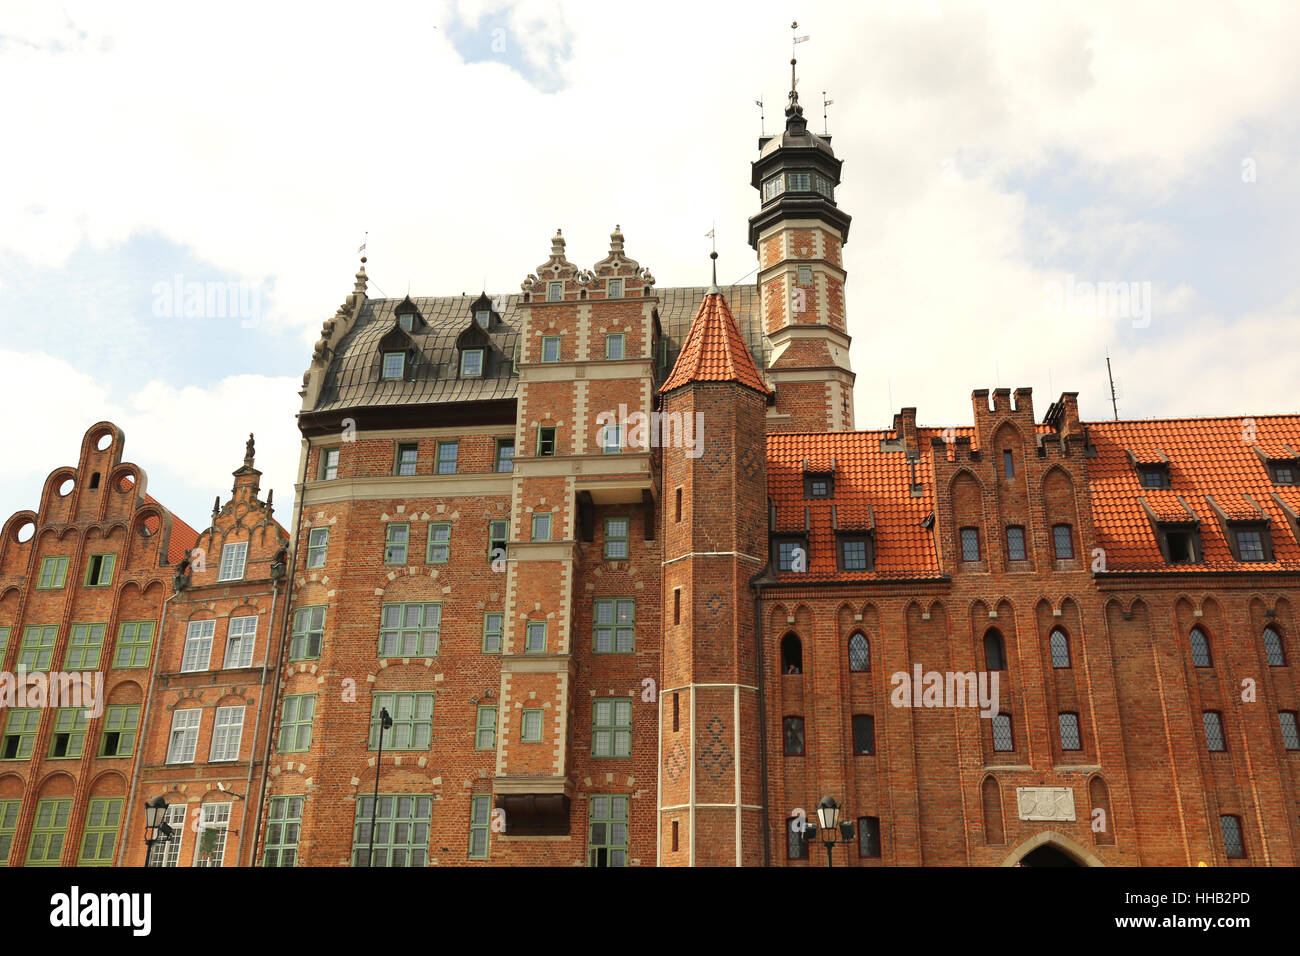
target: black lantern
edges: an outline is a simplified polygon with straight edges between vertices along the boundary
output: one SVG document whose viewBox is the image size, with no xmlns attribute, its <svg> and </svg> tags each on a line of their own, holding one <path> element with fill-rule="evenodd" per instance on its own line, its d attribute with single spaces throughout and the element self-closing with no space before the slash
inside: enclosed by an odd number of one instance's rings
<svg viewBox="0 0 1300 956">
<path fill-rule="evenodd" d="M 160 795 L 146 803 L 146 826 L 145 841 L 147 849 L 146 866 L 149 866 L 153 847 L 157 844 L 166 842 L 173 836 L 173 831 L 170 825 L 165 820 L 169 807 L 164 797 Z"/>
<path fill-rule="evenodd" d="M 855 836 L 852 822 L 840 821 L 841 810 L 833 797 L 824 796 L 817 806 L 818 828 L 810 834 L 814 839 L 819 836 L 827 851 L 828 867 L 833 865 L 832 850 L 839 843 L 850 843 Z"/>
</svg>

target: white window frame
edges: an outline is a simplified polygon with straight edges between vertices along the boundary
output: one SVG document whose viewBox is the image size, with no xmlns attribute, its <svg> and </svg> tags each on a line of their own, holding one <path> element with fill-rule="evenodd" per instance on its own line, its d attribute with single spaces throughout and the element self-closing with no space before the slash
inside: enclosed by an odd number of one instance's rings
<svg viewBox="0 0 1300 956">
<path fill-rule="evenodd" d="M 193 866 L 198 867 L 223 867 L 226 842 L 231 812 L 233 804 L 229 803 L 210 803 L 202 805 L 195 843 Z M 201 861 L 199 854 L 203 840 L 203 832 L 208 829 L 219 829 L 221 833 L 217 846 L 208 862 Z"/>
<path fill-rule="evenodd" d="M 210 669 L 211 650 L 215 631 L 215 618 L 206 620 L 192 621 L 188 623 L 180 671 L 186 673 L 206 671 Z"/>
<path fill-rule="evenodd" d="M 218 579 L 219 582 L 243 580 L 245 572 L 248 546 L 247 542 L 226 543 L 223 547 Z"/>
<path fill-rule="evenodd" d="M 405 367 L 405 352 L 399 351 L 383 352 L 381 375 L 382 379 L 395 381 L 404 379 Z M 390 362 L 391 359 L 396 359 L 398 363 L 395 370 L 398 374 L 391 374 L 392 368 Z"/>
<path fill-rule="evenodd" d="M 172 828 L 173 835 L 164 842 L 155 843 L 149 850 L 146 865 L 150 867 L 177 867 L 188 811 L 188 804 L 169 804 L 164 821 Z"/>
<path fill-rule="evenodd" d="M 327 448 L 323 450 L 323 458 L 321 480 L 333 480 L 337 479 L 338 466 L 340 457 L 340 449 L 336 447 L 334 448 Z"/>
<path fill-rule="evenodd" d="M 166 764 L 185 764 L 194 762 L 199 732 L 202 720 L 202 708 L 189 708 L 174 711 L 169 738 Z"/>
<path fill-rule="evenodd" d="M 209 755 L 209 762 L 231 762 L 239 759 L 239 749 L 241 744 L 245 710 L 244 705 L 217 707 Z"/>
<path fill-rule="evenodd" d="M 461 367 L 460 374 L 462 378 L 478 378 L 483 377 L 484 367 L 484 349 L 480 348 L 466 349 L 461 353 Z M 477 369 L 474 371 L 467 371 L 467 360 L 472 356 L 477 356 Z"/>
<path fill-rule="evenodd" d="M 330 529 L 326 527 L 310 529 L 308 535 L 307 560 L 306 565 L 307 569 L 316 569 L 325 567 L 327 559 Z M 318 539 L 318 534 L 323 534 L 323 540 Z"/>
<path fill-rule="evenodd" d="M 251 667 L 255 648 L 258 619 L 257 614 L 230 618 L 228 624 L 224 669 Z"/>
</svg>

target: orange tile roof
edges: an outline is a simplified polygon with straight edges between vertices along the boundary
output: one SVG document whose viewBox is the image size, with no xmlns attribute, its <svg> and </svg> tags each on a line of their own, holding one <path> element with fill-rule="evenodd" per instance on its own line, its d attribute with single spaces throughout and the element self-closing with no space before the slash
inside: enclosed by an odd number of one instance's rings
<svg viewBox="0 0 1300 956">
<path fill-rule="evenodd" d="M 770 391 L 758 371 L 724 297 L 720 292 L 712 292 L 705 297 L 693 322 L 671 373 L 659 391 L 663 394 L 692 382 L 709 381 L 729 381 L 738 383 L 768 396 Z"/>
<path fill-rule="evenodd" d="M 939 577 L 940 573 L 932 533 L 921 524 L 933 510 L 932 468 L 928 454 L 916 461 L 916 479 L 926 491 L 922 497 L 911 497 L 912 467 L 902 451 L 881 451 L 881 441 L 893 438 L 892 430 L 816 434 L 780 433 L 767 435 L 768 490 L 777 511 L 777 531 L 803 531 L 806 507 L 810 518 L 808 572 L 780 574 L 783 581 L 799 579 L 861 581 Z M 875 571 L 839 571 L 831 507 L 835 505 L 841 530 L 865 530 L 874 524 L 876 553 Z M 833 457 L 836 463 L 834 496 L 827 499 L 804 499 L 804 460 L 828 462 Z"/>
<path fill-rule="evenodd" d="M 151 495 L 146 493 L 146 502 L 157 505 L 167 511 L 172 516 L 172 530 L 168 545 L 167 562 L 173 566 L 184 558 L 185 552 L 193 548 L 197 543 L 199 535 L 196 531 L 174 513 Z"/>
<path fill-rule="evenodd" d="M 1300 509 L 1300 488 L 1274 485 L 1267 469 L 1252 447 L 1282 451 L 1281 445 L 1300 446 L 1300 415 L 1085 423 L 1099 457 L 1087 461 L 1097 546 L 1105 550 L 1107 571 L 1180 572 L 1189 570 L 1300 571 L 1300 546 L 1275 495 L 1294 509 Z M 1204 561 L 1198 565 L 1168 565 L 1162 557 L 1156 533 L 1141 504 L 1144 500 L 1159 520 L 1189 520 L 1179 502 L 1179 497 L 1198 517 Z M 1237 562 L 1232 555 L 1219 518 L 1210 501 L 1230 519 L 1258 519 L 1260 509 L 1268 516 L 1275 560 L 1271 562 Z M 1157 447 L 1169 458 L 1170 490 L 1143 489 L 1127 452 L 1132 452 L 1142 460 Z"/>
</svg>

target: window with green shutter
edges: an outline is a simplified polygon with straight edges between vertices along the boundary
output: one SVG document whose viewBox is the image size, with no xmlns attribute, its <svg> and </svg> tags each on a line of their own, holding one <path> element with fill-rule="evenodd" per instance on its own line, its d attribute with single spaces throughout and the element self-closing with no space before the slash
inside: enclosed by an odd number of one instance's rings
<svg viewBox="0 0 1300 956">
<path fill-rule="evenodd" d="M 89 557 L 85 582 L 86 587 L 99 587 L 108 586 L 112 580 L 116 554 L 94 554 Z"/>
<path fill-rule="evenodd" d="M 51 589 L 64 588 L 66 581 L 66 577 L 69 560 L 68 556 L 50 556 L 42 559 L 37 587 L 41 589 Z"/>
<path fill-rule="evenodd" d="M 627 559 L 629 555 L 629 536 L 630 520 L 624 516 L 620 518 L 606 518 L 605 525 L 604 558 L 611 560 Z"/>
<path fill-rule="evenodd" d="M 388 523 L 386 530 L 386 534 L 384 564 L 389 565 L 401 565 L 406 563 L 409 543 L 409 523 Z"/>
<path fill-rule="evenodd" d="M 318 659 L 321 653 L 326 605 L 299 608 L 295 612 L 289 651 L 289 661 L 296 661 Z"/>
<path fill-rule="evenodd" d="M 137 731 L 140 709 L 139 705 L 114 705 L 106 708 L 102 725 L 100 755 L 106 757 L 124 757 L 132 754 Z"/>
<path fill-rule="evenodd" d="M 482 647 L 483 653 L 494 654 L 501 654 L 503 627 L 503 613 L 487 613 L 484 617 L 484 627 Z"/>
<path fill-rule="evenodd" d="M 10 708 L 7 712 L 3 740 L 0 744 L 0 759 L 7 760 L 29 759 L 33 751 L 35 738 L 39 725 L 41 712 L 40 708 Z"/>
<path fill-rule="evenodd" d="M 589 867 L 622 867 L 627 865 L 628 821 L 629 798 L 625 795 L 591 795 L 589 806 Z"/>
<path fill-rule="evenodd" d="M 310 747 L 314 717 L 315 695 L 288 695 L 284 699 L 278 748 L 280 752 L 307 752 Z"/>
<path fill-rule="evenodd" d="M 81 707 L 58 708 L 48 756 L 54 758 L 80 758 L 83 753 L 88 719 L 86 710 Z"/>
<path fill-rule="evenodd" d="M 270 867 L 291 867 L 296 865 L 298 844 L 304 801 L 302 796 L 272 797 L 269 805 L 263 866 Z"/>
<path fill-rule="evenodd" d="M 489 846 L 492 799 L 490 795 L 476 795 L 471 798 L 471 817 L 469 847 L 469 859 L 487 859 L 489 855 Z"/>
<path fill-rule="evenodd" d="M 632 724 L 632 698 L 618 698 L 616 699 L 598 699 L 594 702 L 592 756 L 601 758 L 616 757 L 620 758 L 630 756 L 630 747 Z"/>
<path fill-rule="evenodd" d="M 327 559 L 329 528 L 312 528 L 309 533 L 306 565 L 308 569 L 315 569 L 324 567 Z"/>
<path fill-rule="evenodd" d="M 432 722 L 435 695 L 431 693 L 376 693 L 373 697 L 368 750 L 378 750 L 381 710 L 386 708 L 392 720 L 392 727 L 384 730 L 384 750 L 428 750 L 431 744 Z"/>
<path fill-rule="evenodd" d="M 83 832 L 81 851 L 77 862 L 77 866 L 111 866 L 122 811 L 123 799 L 119 797 L 107 798 L 92 798 L 89 802 Z"/>
<path fill-rule="evenodd" d="M 105 624 L 73 624 L 71 637 L 65 656 L 65 671 L 95 670 L 99 664 L 105 629 Z"/>
<path fill-rule="evenodd" d="M 601 599 L 594 602 L 594 653 L 632 653 L 635 648 L 635 601 L 631 599 Z"/>
<path fill-rule="evenodd" d="M 422 867 L 427 865 L 432 799 L 425 796 L 403 795 L 380 795 L 377 804 L 373 796 L 368 795 L 358 799 L 354 835 L 352 865 L 359 867 Z M 372 864 L 370 856 L 372 813 L 375 819 L 373 838 L 374 856 Z"/>
<path fill-rule="evenodd" d="M 433 564 L 448 563 L 450 556 L 450 546 L 451 524 L 446 522 L 431 523 L 428 527 L 428 534 L 426 563 Z"/>
<path fill-rule="evenodd" d="M 491 750 L 495 748 L 495 739 L 497 724 L 498 708 L 493 705 L 478 705 L 477 712 L 475 739 L 475 750 Z"/>
<path fill-rule="evenodd" d="M 38 802 L 25 865 L 30 866 L 58 866 L 62 854 L 72 803 L 71 799 L 43 799 Z"/>
<path fill-rule="evenodd" d="M 528 622 L 526 626 L 526 632 L 525 653 L 546 653 L 547 622 Z"/>
<path fill-rule="evenodd" d="M 544 711 L 539 708 L 528 708 L 522 710 L 521 731 L 521 742 L 542 742 L 543 728 Z"/>
<path fill-rule="evenodd" d="M 424 657 L 437 655 L 438 651 L 442 607 L 440 603 L 382 604 L 378 652 L 379 658 L 396 657 Z"/>
<path fill-rule="evenodd" d="M 118 639 L 114 659 L 114 668 L 143 668 L 148 666 L 155 625 L 151 620 L 139 622 L 123 622 L 120 626 Z"/>
<path fill-rule="evenodd" d="M 44 626 L 32 625 L 25 628 L 18 664 L 29 671 L 46 671 L 50 666 L 57 630 L 56 626 Z"/>
<path fill-rule="evenodd" d="M 3 666 L 4 658 L 7 652 L 11 630 L 9 626 L 0 626 L 0 666 Z"/>
<path fill-rule="evenodd" d="M 0 804 L 0 867 L 7 867 L 12 846 L 21 804 L 21 800 L 2 800 Z"/>
</svg>

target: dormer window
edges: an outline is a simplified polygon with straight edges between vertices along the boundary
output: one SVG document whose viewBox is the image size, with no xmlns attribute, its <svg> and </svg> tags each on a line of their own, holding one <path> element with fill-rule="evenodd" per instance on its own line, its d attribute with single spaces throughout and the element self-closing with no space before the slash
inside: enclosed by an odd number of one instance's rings
<svg viewBox="0 0 1300 956">
<path fill-rule="evenodd" d="M 548 282 L 547 301 L 561 301 L 563 297 L 563 282 Z"/>
<path fill-rule="evenodd" d="M 834 474 L 829 472 L 804 472 L 804 490 L 805 498 L 828 498 L 834 495 Z"/>
<path fill-rule="evenodd" d="M 1140 483 L 1143 488 L 1158 489 L 1167 489 L 1171 487 L 1168 464 L 1143 464 L 1138 467 Z"/>
<path fill-rule="evenodd" d="M 484 349 L 467 349 L 462 352 L 460 374 L 461 378 L 471 378 L 482 377 L 484 364 Z"/>
<path fill-rule="evenodd" d="M 607 298 L 621 298 L 623 295 L 623 280 L 611 278 L 608 281 Z"/>
<path fill-rule="evenodd" d="M 858 533 L 838 535 L 838 549 L 839 569 L 843 571 L 869 571 L 874 569 L 874 558 L 873 535 Z"/>
<path fill-rule="evenodd" d="M 782 572 L 801 573 L 806 573 L 808 569 L 808 549 L 807 538 L 801 535 L 785 535 L 773 537 L 773 544 L 778 570 Z"/>
<path fill-rule="evenodd" d="M 474 315 L 475 321 L 484 329 L 488 329 L 491 321 L 491 310 L 486 308 L 475 309 Z"/>
<path fill-rule="evenodd" d="M 1159 528 L 1161 549 L 1166 561 L 1170 564 L 1195 564 L 1201 561 L 1201 546 L 1199 529 L 1193 524 L 1161 524 Z"/>
<path fill-rule="evenodd" d="M 405 377 L 405 352 L 384 352 L 383 357 L 382 378 L 387 379 L 399 380 Z"/>
<path fill-rule="evenodd" d="M 394 309 L 398 325 L 404 332 L 410 333 L 416 330 L 418 326 L 422 325 L 423 321 L 418 309 L 408 295 Z"/>
<path fill-rule="evenodd" d="M 398 322 L 400 327 L 405 331 L 409 333 L 413 330 L 414 318 L 414 314 L 406 314 L 398 315 Z"/>
<path fill-rule="evenodd" d="M 1272 481 L 1276 484 L 1289 486 L 1297 483 L 1297 475 L 1300 471 L 1300 460 L 1269 460 L 1268 467 Z"/>
<path fill-rule="evenodd" d="M 1254 522 L 1244 522 L 1234 521 L 1229 523 L 1229 537 L 1236 559 L 1244 563 L 1267 562 L 1274 559 L 1270 532 L 1266 523 L 1262 521 Z"/>
</svg>

